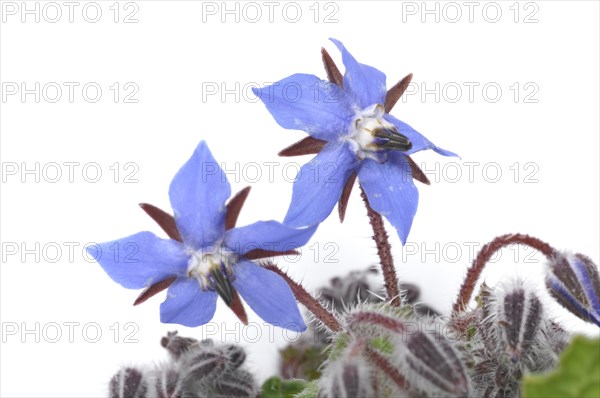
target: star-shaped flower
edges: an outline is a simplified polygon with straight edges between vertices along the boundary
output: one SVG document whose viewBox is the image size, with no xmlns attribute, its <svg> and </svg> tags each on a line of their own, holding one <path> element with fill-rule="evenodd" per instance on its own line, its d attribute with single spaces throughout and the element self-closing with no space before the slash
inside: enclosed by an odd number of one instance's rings
<svg viewBox="0 0 600 398">
<path fill-rule="evenodd" d="M 372 208 L 390 221 L 397 231 L 402 242 L 406 242 L 418 204 L 418 192 L 413 182 L 413 177 L 428 184 L 427 178 L 407 155 L 429 148 L 444 156 L 457 156 L 452 152 L 439 148 L 411 127 L 388 113 L 404 91 L 412 76 L 408 76 L 386 93 L 386 75 L 371 66 L 358 63 L 339 41 L 332 39 L 341 52 L 346 71 L 343 77 L 327 53 L 323 50 L 324 59 L 330 83 L 310 74 L 295 74 L 272 85 L 253 91 L 259 96 L 279 125 L 287 129 L 298 129 L 306 132 L 311 136 L 283 150 L 281 155 L 288 156 L 311 153 L 318 153 L 316 157 L 301 168 L 294 184 L 292 202 L 283 223 L 295 227 L 311 225 L 322 222 L 331 212 L 336 203 L 340 202 L 340 218 L 343 219 L 346 204 L 353 184 L 357 176 Z"/>
<path fill-rule="evenodd" d="M 170 185 L 169 195 L 174 217 L 151 205 L 141 204 L 142 208 L 164 229 L 171 239 L 162 239 L 149 232 L 141 232 L 125 238 L 100 244 L 100 250 L 90 252 L 114 281 L 129 289 L 146 289 L 134 303 L 138 304 L 168 287 L 167 298 L 160 306 L 161 322 L 176 323 L 191 327 L 202 325 L 211 320 L 214 314 L 218 294 L 230 306 L 243 322 L 247 320 L 237 292 L 262 319 L 271 324 L 302 332 L 306 327 L 290 287 L 279 275 L 262 267 L 251 260 L 290 252 L 306 243 L 317 228 L 296 229 L 274 221 L 259 222 L 243 227 L 235 228 L 236 219 L 250 189 L 243 190 L 225 205 L 232 192 L 226 176 L 203 141 L 198 146 L 191 157 L 176 174 Z"/>
</svg>

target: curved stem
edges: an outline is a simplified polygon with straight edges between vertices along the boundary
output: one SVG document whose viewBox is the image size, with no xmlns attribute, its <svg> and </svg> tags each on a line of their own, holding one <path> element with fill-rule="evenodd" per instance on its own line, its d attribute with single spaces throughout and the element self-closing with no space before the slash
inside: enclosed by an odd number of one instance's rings
<svg viewBox="0 0 600 398">
<path fill-rule="evenodd" d="M 361 196 L 366 207 L 370 223 L 373 230 L 373 240 L 375 241 L 382 271 L 383 273 L 385 287 L 387 294 L 387 298 L 389 299 L 392 306 L 400 306 L 400 300 L 398 282 L 393 262 L 393 258 L 391 252 L 391 246 L 389 242 L 387 233 L 381 215 L 372 209 L 369 202 L 366 194 L 361 185 Z"/>
<path fill-rule="evenodd" d="M 302 304 L 324 324 L 333 332 L 337 332 L 343 329 L 336 317 L 330 312 L 315 298 L 311 295 L 298 283 L 292 279 L 283 271 L 275 265 L 271 263 L 268 263 L 263 267 L 276 273 L 283 278 L 290 287 L 297 300 Z"/>
<path fill-rule="evenodd" d="M 477 282 L 486 264 L 497 251 L 511 244 L 520 244 L 528 246 L 537 250 L 549 258 L 551 258 L 556 255 L 557 251 L 548 244 L 534 237 L 522 234 L 507 234 L 495 238 L 495 239 L 483 246 L 468 271 L 460 290 L 458 298 L 453 307 L 453 314 L 457 314 L 463 312 L 470 301 Z"/>
</svg>

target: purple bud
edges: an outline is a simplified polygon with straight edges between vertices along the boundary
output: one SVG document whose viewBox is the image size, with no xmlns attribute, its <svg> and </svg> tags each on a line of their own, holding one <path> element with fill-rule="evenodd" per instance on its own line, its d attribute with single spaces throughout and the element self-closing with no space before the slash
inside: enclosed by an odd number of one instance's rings
<svg viewBox="0 0 600 398">
<path fill-rule="evenodd" d="M 198 340 L 191 338 L 184 337 L 178 336 L 177 330 L 172 332 L 168 332 L 167 336 L 163 337 L 161 340 L 161 345 L 167 350 L 174 360 L 176 360 L 180 358 L 182 354 L 189 350 L 191 346 L 198 343 Z"/>
<path fill-rule="evenodd" d="M 409 304 L 412 304 L 416 302 L 420 295 L 420 290 L 418 286 L 414 284 L 408 283 L 399 283 L 399 288 L 402 293 L 403 297 L 403 301 Z"/>
<path fill-rule="evenodd" d="M 256 396 L 256 388 L 253 376 L 248 372 L 239 370 L 234 372 L 228 372 L 216 383 L 215 388 L 217 390 L 216 397 L 252 397 Z"/>
<path fill-rule="evenodd" d="M 217 349 L 210 347 L 203 347 L 187 351 L 181 358 L 181 369 L 184 374 L 182 378 L 187 382 L 191 380 L 200 381 L 198 380 L 212 379 L 217 377 L 227 369 L 227 363 L 228 359 L 224 353 Z"/>
<path fill-rule="evenodd" d="M 169 367 L 164 367 L 156 371 L 154 382 L 156 393 L 159 398 L 181 398 L 182 396 L 180 388 L 179 375 L 173 368 Z"/>
<path fill-rule="evenodd" d="M 350 349 L 345 355 L 329 363 L 320 382 L 321 389 L 327 397 L 343 398 L 362 397 L 369 397 L 374 396 L 373 388 L 371 367 L 356 349 Z"/>
<path fill-rule="evenodd" d="M 239 346 L 235 345 L 226 345 L 224 348 L 229 364 L 229 368 L 233 370 L 239 368 L 244 362 L 246 358 L 246 354 L 243 348 Z"/>
<path fill-rule="evenodd" d="M 420 380 L 421 388 L 424 392 L 431 392 L 435 395 L 452 396 L 469 396 L 470 384 L 463 362 L 459 356 L 451 341 L 430 326 L 423 330 L 422 326 L 418 331 L 409 335 L 405 345 L 406 349 L 406 361 L 411 371 L 415 373 Z"/>
<path fill-rule="evenodd" d="M 546 285 L 550 293 L 561 305 L 580 318 L 587 322 L 594 323 L 600 327 L 600 278 L 597 266 L 593 263 L 591 259 L 581 254 L 572 254 L 568 253 L 563 255 L 560 254 L 551 259 L 547 267 Z"/>
<path fill-rule="evenodd" d="M 131 368 L 123 368 L 116 374 L 112 378 L 109 385 L 109 398 L 146 398 L 148 390 L 142 372 L 137 369 Z"/>
</svg>

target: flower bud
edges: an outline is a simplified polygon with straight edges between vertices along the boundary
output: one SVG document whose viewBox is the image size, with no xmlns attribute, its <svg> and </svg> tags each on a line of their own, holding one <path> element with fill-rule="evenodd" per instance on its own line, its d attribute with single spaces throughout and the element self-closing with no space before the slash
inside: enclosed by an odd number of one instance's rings
<svg viewBox="0 0 600 398">
<path fill-rule="evenodd" d="M 453 346 L 452 340 L 448 339 L 439 332 L 436 326 L 437 322 L 433 322 L 429 325 L 409 334 L 405 345 L 406 351 L 406 362 L 410 370 L 417 375 L 409 380 L 418 380 L 417 386 L 429 396 L 451 396 L 460 397 L 469 396 L 470 384 L 463 362 L 459 356 L 457 351 Z"/>
<path fill-rule="evenodd" d="M 546 285 L 551 295 L 564 307 L 572 313 L 587 322 L 590 322 L 600 326 L 600 278 L 597 266 L 588 257 L 581 254 L 572 254 L 568 253 L 564 255 L 560 254 L 551 259 L 547 268 Z"/>
<path fill-rule="evenodd" d="M 178 372 L 170 366 L 163 366 L 156 369 L 153 384 L 158 398 L 182 398 L 182 392 Z"/>
<path fill-rule="evenodd" d="M 148 391 L 147 384 L 144 375 L 140 370 L 133 368 L 123 368 L 116 374 L 112 378 L 109 385 L 109 398 L 146 398 Z"/>
<path fill-rule="evenodd" d="M 216 392 L 215 397 L 255 397 L 257 392 L 253 377 L 248 371 L 238 370 L 237 371 L 225 373 L 215 384 L 215 388 Z"/>
<path fill-rule="evenodd" d="M 328 397 L 342 398 L 363 397 L 369 397 L 374 396 L 372 383 L 371 368 L 362 354 L 362 345 L 355 343 L 348 347 L 341 356 L 330 358 L 322 377 L 319 382 L 321 391 Z"/>
<path fill-rule="evenodd" d="M 172 332 L 168 332 L 166 336 L 161 339 L 161 344 L 169 353 L 174 360 L 178 360 L 184 352 L 185 353 L 193 345 L 198 343 L 198 340 L 191 338 L 184 337 L 178 336 L 177 330 Z"/>
</svg>

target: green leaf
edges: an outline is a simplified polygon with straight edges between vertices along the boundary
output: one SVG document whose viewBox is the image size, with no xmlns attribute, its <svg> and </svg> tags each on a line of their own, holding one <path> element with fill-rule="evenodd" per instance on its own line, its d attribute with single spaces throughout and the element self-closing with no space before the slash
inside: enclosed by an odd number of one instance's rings
<svg viewBox="0 0 600 398">
<path fill-rule="evenodd" d="M 318 387 L 317 380 L 314 380 L 306 385 L 306 387 L 298 394 L 293 397 L 295 398 L 316 398 L 318 393 Z"/>
<path fill-rule="evenodd" d="M 558 369 L 551 373 L 540 375 L 531 375 L 524 378 L 523 385 L 523 398 L 596 398 L 600 397 L 600 338 L 592 339 L 577 335 L 561 356 Z"/>
<path fill-rule="evenodd" d="M 293 398 L 297 394 L 303 391 L 307 384 L 307 381 L 295 379 L 289 380 L 283 380 L 278 377 L 274 376 L 264 382 L 262 388 L 262 398 Z"/>
</svg>

